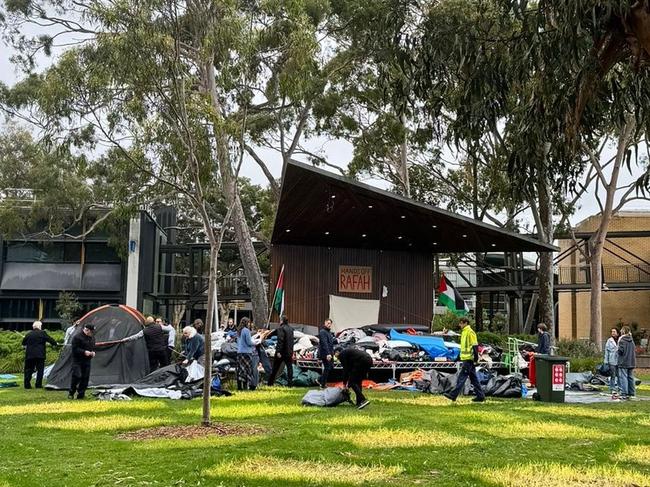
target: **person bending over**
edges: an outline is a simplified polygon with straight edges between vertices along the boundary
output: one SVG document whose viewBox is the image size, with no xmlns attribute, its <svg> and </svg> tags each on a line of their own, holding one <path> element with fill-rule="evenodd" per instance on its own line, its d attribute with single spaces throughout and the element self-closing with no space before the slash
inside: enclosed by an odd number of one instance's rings
<svg viewBox="0 0 650 487">
<path fill-rule="evenodd" d="M 355 392 L 356 400 L 356 405 L 358 409 L 363 409 L 370 403 L 363 394 L 362 389 L 362 381 L 367 378 L 369 372 L 373 364 L 372 357 L 363 350 L 351 347 L 344 348 L 346 349 L 337 348 L 334 353 L 335 357 L 339 360 L 343 368 L 344 376 L 344 383 Z"/>
</svg>

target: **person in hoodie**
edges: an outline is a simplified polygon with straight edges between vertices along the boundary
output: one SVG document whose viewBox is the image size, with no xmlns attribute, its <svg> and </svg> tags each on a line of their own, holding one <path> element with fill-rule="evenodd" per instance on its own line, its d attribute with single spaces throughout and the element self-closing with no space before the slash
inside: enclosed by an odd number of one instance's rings
<svg viewBox="0 0 650 487">
<path fill-rule="evenodd" d="M 617 366 L 618 370 L 619 386 L 621 394 L 621 399 L 628 399 L 635 396 L 635 386 L 633 372 L 636 364 L 635 359 L 635 344 L 632 337 L 630 328 L 624 325 L 621 329 L 621 336 L 618 342 L 618 357 Z"/>
<path fill-rule="evenodd" d="M 617 328 L 612 328 L 608 339 L 605 346 L 604 357 L 604 363 L 609 370 L 609 390 L 611 394 L 616 394 L 618 383 L 617 375 L 618 376 L 617 366 L 618 362 L 618 346 L 619 332 Z"/>
</svg>

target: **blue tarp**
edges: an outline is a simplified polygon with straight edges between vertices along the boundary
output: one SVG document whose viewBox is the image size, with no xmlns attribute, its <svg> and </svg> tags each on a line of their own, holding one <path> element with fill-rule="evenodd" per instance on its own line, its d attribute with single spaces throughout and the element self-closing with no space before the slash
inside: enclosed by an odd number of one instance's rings
<svg viewBox="0 0 650 487">
<path fill-rule="evenodd" d="M 440 337 L 402 334 L 397 332 L 392 328 L 389 335 L 391 340 L 401 340 L 416 345 L 426 352 L 432 359 L 439 357 L 444 357 L 450 360 L 454 361 L 458 359 L 460 351 L 460 348 L 447 348 L 444 344 L 444 340 Z"/>
</svg>

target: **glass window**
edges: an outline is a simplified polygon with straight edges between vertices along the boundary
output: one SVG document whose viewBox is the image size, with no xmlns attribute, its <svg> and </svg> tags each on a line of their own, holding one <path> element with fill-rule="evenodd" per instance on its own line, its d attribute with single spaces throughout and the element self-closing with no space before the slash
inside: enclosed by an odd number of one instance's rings
<svg viewBox="0 0 650 487">
<path fill-rule="evenodd" d="M 115 249 L 111 247 L 106 243 L 85 243 L 85 263 L 121 263 L 120 259 Z"/>
<path fill-rule="evenodd" d="M 64 245 L 60 242 L 53 243 L 33 242 L 7 242 L 6 262 L 30 262 L 55 263 L 64 261 Z"/>
</svg>

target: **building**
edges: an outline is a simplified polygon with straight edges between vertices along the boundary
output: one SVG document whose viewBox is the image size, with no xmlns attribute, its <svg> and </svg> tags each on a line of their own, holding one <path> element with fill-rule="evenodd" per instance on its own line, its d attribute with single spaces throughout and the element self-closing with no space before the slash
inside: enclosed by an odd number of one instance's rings
<svg viewBox="0 0 650 487">
<path fill-rule="evenodd" d="M 434 283 L 438 282 L 440 273 L 436 266 L 436 255 L 442 253 L 555 251 L 555 246 L 546 245 L 530 237 L 508 231 L 462 216 L 433 207 L 299 163 L 291 161 L 285 165 L 281 192 L 272 239 L 271 260 L 271 281 L 274 286 L 283 267 L 286 310 L 291 322 L 318 326 L 328 315 L 335 320 L 384 323 L 430 324 L 434 309 Z"/>
<path fill-rule="evenodd" d="M 650 211 L 626 211 L 616 214 L 611 220 L 602 258 L 603 281 L 602 310 L 603 337 L 608 337 L 610 328 L 621 322 L 638 324 L 640 328 L 650 329 Z M 590 328 L 590 269 L 583 254 L 572 240 L 559 240 L 561 251 L 558 260 L 558 280 L 559 300 L 558 309 L 560 338 L 588 339 Z M 594 215 L 577 224 L 574 230 L 578 243 L 583 252 L 587 251 L 586 242 L 600 224 L 600 215 Z"/>
<path fill-rule="evenodd" d="M 82 314 L 102 304 L 127 303 L 145 311 L 154 309 L 148 298 L 149 293 L 155 292 L 156 256 L 151 250 L 164 238 L 164 234 L 149 214 L 142 211 L 132 220 L 131 229 L 127 225 L 111 234 L 98 229 L 81 240 L 68 237 L 54 238 L 40 237 L 0 239 L 0 327 L 7 329 L 27 329 L 36 318 L 42 320 L 46 326 L 58 327 L 61 320 L 55 308 L 60 292 L 65 291 L 75 295 L 81 306 L 78 314 Z"/>
</svg>

